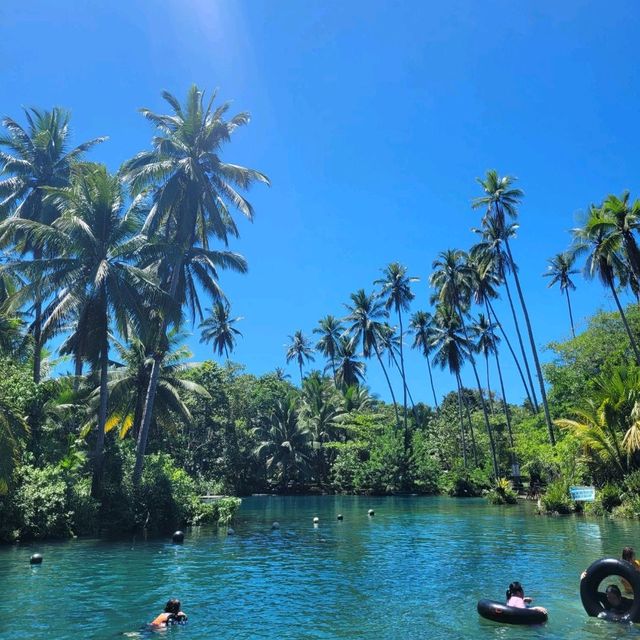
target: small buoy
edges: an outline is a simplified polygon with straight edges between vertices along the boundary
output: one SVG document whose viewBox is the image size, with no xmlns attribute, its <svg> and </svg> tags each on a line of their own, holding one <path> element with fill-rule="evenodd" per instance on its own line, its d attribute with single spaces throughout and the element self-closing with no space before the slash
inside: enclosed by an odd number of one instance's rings
<svg viewBox="0 0 640 640">
<path fill-rule="evenodd" d="M 370 516 L 371 517 L 375 515 L 375 511 L 373 509 L 369 509 L 368 512 L 368 516 Z"/>
<path fill-rule="evenodd" d="M 42 564 L 43 558 L 42 554 L 36 553 L 31 556 L 30 560 L 30 564 L 33 565 L 37 565 Z"/>
<path fill-rule="evenodd" d="M 337 516 L 337 520 L 342 521 L 343 519 L 343 514 L 338 514 Z"/>
<path fill-rule="evenodd" d="M 227 535 L 234 535 L 235 532 L 233 528 L 232 527 L 228 527 L 227 531 Z"/>
<path fill-rule="evenodd" d="M 272 530 L 276 530 L 280 528 L 280 524 L 277 522 L 273 522 L 272 527 L 271 525 Z"/>
<path fill-rule="evenodd" d="M 316 524 L 320 523 L 319 522 L 319 517 L 314 517 L 313 519 L 313 523 Z"/>
<path fill-rule="evenodd" d="M 173 543 L 178 544 L 182 544 L 184 541 L 184 533 L 181 531 L 177 531 L 173 533 L 172 539 Z"/>
</svg>

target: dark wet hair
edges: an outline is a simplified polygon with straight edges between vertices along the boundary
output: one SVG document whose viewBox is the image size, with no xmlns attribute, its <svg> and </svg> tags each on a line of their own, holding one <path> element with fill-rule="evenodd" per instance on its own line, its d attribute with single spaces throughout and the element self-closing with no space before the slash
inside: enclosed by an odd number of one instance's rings
<svg viewBox="0 0 640 640">
<path fill-rule="evenodd" d="M 619 598 L 621 598 L 621 592 L 618 586 L 614 584 L 611 584 L 606 587 L 606 594 L 613 593 Z"/>
<path fill-rule="evenodd" d="M 168 613 L 178 614 L 180 612 L 181 604 L 178 599 L 170 599 L 167 603 L 165 607 L 165 612 Z"/>
<path fill-rule="evenodd" d="M 523 586 L 517 581 L 513 581 L 509 586 L 506 592 L 506 598 L 508 601 L 510 597 L 519 593 L 524 595 Z"/>
<path fill-rule="evenodd" d="M 632 561 L 635 554 L 634 548 L 629 546 L 627 546 L 623 548 L 622 553 L 622 559 L 630 562 Z"/>
</svg>

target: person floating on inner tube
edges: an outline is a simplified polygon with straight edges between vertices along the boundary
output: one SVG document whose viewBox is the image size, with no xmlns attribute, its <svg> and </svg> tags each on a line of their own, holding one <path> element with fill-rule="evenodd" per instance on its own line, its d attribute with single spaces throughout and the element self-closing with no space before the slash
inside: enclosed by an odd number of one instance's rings
<svg viewBox="0 0 640 640">
<path fill-rule="evenodd" d="M 626 561 L 633 565 L 634 568 L 638 571 L 640 571 L 640 562 L 636 559 L 635 554 L 633 547 L 627 546 L 623 548 L 621 558 Z M 633 590 L 629 582 L 623 578 L 620 579 L 624 587 L 625 594 L 633 594 Z"/>
<path fill-rule="evenodd" d="M 166 604 L 164 612 L 157 616 L 150 624 L 154 627 L 165 627 L 174 624 L 179 624 L 187 622 L 187 617 L 185 613 L 181 611 L 181 604 L 179 600 L 175 599 L 170 599 Z"/>
<path fill-rule="evenodd" d="M 606 587 L 605 593 L 599 592 L 597 594 L 598 598 L 605 611 L 602 613 L 612 613 L 618 615 L 624 615 L 629 611 L 633 603 L 633 599 L 623 598 L 618 586 L 614 584 L 611 584 Z"/>
<path fill-rule="evenodd" d="M 534 610 L 538 610 L 545 614 L 549 612 L 543 607 L 529 607 L 529 605 L 532 601 L 532 597 L 525 597 L 523 588 L 520 582 L 514 581 L 509 586 L 506 592 L 506 605 L 517 608 L 530 608 Z"/>
</svg>

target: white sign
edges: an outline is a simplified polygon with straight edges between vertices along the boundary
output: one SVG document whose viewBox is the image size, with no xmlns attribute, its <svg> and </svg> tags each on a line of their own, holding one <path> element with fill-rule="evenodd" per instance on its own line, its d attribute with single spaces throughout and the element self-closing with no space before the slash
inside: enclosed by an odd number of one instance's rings
<svg viewBox="0 0 640 640">
<path fill-rule="evenodd" d="M 571 486 L 569 490 L 570 495 L 573 501 L 595 501 L 595 487 L 591 486 Z"/>
</svg>

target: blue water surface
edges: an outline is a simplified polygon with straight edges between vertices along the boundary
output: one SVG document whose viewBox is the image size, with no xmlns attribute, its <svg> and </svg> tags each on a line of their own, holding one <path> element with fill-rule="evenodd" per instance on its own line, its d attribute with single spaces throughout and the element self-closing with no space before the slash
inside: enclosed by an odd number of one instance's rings
<svg viewBox="0 0 640 640">
<path fill-rule="evenodd" d="M 0 547 L 0 637 L 4 640 L 67 640 L 137 637 L 174 640 L 281 638 L 294 639 L 364 638 L 387 639 L 450 638 L 533 639 L 640 638 L 640 625 L 620 625 L 587 617 L 579 601 L 579 574 L 595 558 L 618 555 L 625 544 L 640 546 L 639 524 L 572 517 L 537 517 L 529 503 L 510 507 L 490 507 L 484 500 L 413 497 L 381 498 L 357 497 L 255 497 L 244 499 L 232 535 L 211 527 L 188 530 L 183 546 L 172 545 L 169 539 L 135 539 L 111 542 L 90 539 Z M 508 582 L 519 579 L 536 603 L 548 608 L 550 615 L 547 625 L 529 628 L 503 626 L 481 619 L 475 611 L 478 598 L 502 599 Z M 159 633 L 144 632 L 141 627 L 156 616 L 170 597 L 180 598 L 190 623 Z M 31 568 L 28 561 L 35 551 L 44 554 L 44 564 Z M 374 518 L 366 515 L 369 508 L 376 509 Z M 274 521 L 281 523 L 278 531 L 270 528 Z"/>
</svg>

